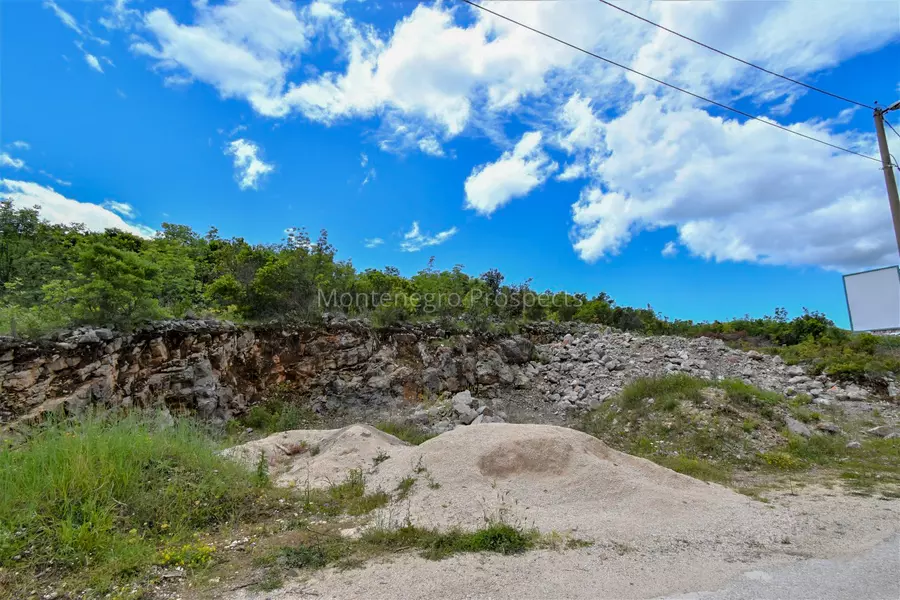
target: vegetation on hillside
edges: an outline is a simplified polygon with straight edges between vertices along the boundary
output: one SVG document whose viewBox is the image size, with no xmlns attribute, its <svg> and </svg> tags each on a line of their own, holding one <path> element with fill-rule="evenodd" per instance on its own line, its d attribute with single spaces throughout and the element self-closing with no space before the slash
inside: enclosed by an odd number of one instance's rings
<svg viewBox="0 0 900 600">
<path fill-rule="evenodd" d="M 203 236 L 182 225 L 166 224 L 148 240 L 120 230 L 91 232 L 81 225 L 53 225 L 41 219 L 37 210 L 16 208 L 8 200 L 0 203 L 0 334 L 37 335 L 80 324 L 132 328 L 148 320 L 193 314 L 249 322 L 273 319 L 311 321 L 328 312 L 367 317 L 378 327 L 403 321 L 438 320 L 450 331 L 482 331 L 493 328 L 508 329 L 526 321 L 578 321 L 645 333 L 719 337 L 735 344 L 770 348 L 790 361 L 813 361 L 817 369 L 845 379 L 861 380 L 873 375 L 900 371 L 896 349 L 872 336 L 852 336 L 836 327 L 823 313 L 807 312 L 790 320 L 784 309 L 776 309 L 773 316 L 706 323 L 666 319 L 651 308 L 620 307 L 603 291 L 593 297 L 577 293 L 532 290 L 530 281 L 510 285 L 496 268 L 477 276 L 466 274 L 461 264 L 445 272 L 435 269 L 432 264 L 411 277 L 403 277 L 395 267 L 357 271 L 349 261 L 340 261 L 324 230 L 314 242 L 303 229 L 289 229 L 286 238 L 277 244 L 252 244 L 241 238 L 222 239 L 214 227 Z"/>
<path fill-rule="evenodd" d="M 865 435 L 864 430 L 882 424 L 875 416 L 849 417 L 838 408 L 811 406 L 805 396 L 788 399 L 776 393 L 764 391 L 737 380 L 725 380 L 713 383 L 683 374 L 640 379 L 626 386 L 618 396 L 587 413 L 582 422 L 582 428 L 616 449 L 652 460 L 669 468 L 700 479 L 741 486 L 745 482 L 769 482 L 781 475 L 817 472 L 827 479 L 843 481 L 856 491 L 900 496 L 900 439 L 883 439 Z M 806 424 L 811 434 L 807 437 L 791 433 L 786 426 L 789 418 Z"/>
</svg>

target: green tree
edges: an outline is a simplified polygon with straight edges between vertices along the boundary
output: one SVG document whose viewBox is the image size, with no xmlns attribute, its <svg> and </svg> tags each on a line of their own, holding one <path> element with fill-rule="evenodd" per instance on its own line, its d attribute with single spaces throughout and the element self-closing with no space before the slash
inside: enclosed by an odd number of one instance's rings
<svg viewBox="0 0 900 600">
<path fill-rule="evenodd" d="M 98 325 L 114 325 L 129 328 L 140 322 L 165 316 L 156 297 L 161 288 L 158 267 L 135 252 L 124 250 L 99 242 L 87 243 L 80 251 L 75 266 L 76 279 L 73 283 L 57 280 L 44 286 L 46 301 L 53 303 L 65 303 L 70 304 L 73 317 L 77 322 Z"/>
</svg>

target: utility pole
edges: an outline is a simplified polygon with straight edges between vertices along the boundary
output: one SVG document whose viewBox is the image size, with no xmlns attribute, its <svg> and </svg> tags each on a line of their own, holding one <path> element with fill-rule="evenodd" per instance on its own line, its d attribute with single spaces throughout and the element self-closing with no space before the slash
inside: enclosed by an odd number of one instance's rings
<svg viewBox="0 0 900 600">
<path fill-rule="evenodd" d="M 900 196 L 893 171 L 894 167 L 890 154 L 884 126 L 884 114 L 894 110 L 900 109 L 900 101 L 899 101 L 884 109 L 876 107 L 874 113 L 874 117 L 883 169 L 890 205 L 898 249 L 900 253 Z"/>
</svg>

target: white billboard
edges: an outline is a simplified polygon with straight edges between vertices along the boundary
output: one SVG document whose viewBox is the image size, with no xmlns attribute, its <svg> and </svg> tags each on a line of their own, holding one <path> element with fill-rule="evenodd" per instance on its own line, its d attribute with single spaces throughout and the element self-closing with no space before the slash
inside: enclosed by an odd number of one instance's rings
<svg viewBox="0 0 900 600">
<path fill-rule="evenodd" d="M 865 331 L 895 329 L 900 328 L 900 267 L 893 266 L 843 276 L 843 280 L 852 331 Z"/>
</svg>

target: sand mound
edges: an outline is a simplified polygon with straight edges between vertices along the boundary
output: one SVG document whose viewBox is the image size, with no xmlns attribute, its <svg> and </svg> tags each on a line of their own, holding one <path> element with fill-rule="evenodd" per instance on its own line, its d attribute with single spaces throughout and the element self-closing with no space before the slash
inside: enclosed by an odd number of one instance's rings
<svg viewBox="0 0 900 600">
<path fill-rule="evenodd" d="M 381 524 L 410 522 L 427 527 L 478 527 L 488 519 L 498 519 L 547 532 L 572 533 L 580 538 L 669 547 L 697 543 L 717 545 L 729 539 L 749 543 L 770 543 L 776 532 L 764 526 L 764 507 L 722 486 L 702 482 L 644 460 L 611 449 L 596 438 L 571 429 L 545 425 L 486 424 L 455 429 L 417 446 L 410 446 L 371 427 L 359 424 L 339 430 L 285 432 L 231 450 L 232 455 L 254 465 L 261 451 L 265 451 L 277 484 L 322 486 L 342 480 L 351 469 L 363 469 L 368 490 L 396 491 L 401 481 L 411 477 L 416 480 L 408 495 L 385 508 L 373 520 Z M 295 451 L 300 442 L 319 447 L 319 453 Z M 373 459 L 381 453 L 391 457 L 378 464 Z"/>
<path fill-rule="evenodd" d="M 297 430 L 280 433 L 226 450 L 224 454 L 253 467 L 257 465 L 261 452 L 265 455 L 270 475 L 278 486 L 323 487 L 343 481 L 352 469 L 362 469 L 365 473 L 375 465 L 375 458 L 383 454 L 390 455 L 398 449 L 404 450 L 409 446 L 397 438 L 368 425 L 359 424 L 333 430 Z"/>
<path fill-rule="evenodd" d="M 760 512 L 749 499 L 718 485 L 704 483 L 644 460 L 611 449 L 592 436 L 566 428 L 543 425 L 489 424 L 456 429 L 392 457 L 367 477 L 368 485 L 390 491 L 403 479 L 411 476 L 417 479 L 405 507 L 390 507 L 390 518 L 430 526 L 476 527 L 487 518 L 502 518 L 545 531 L 572 532 L 593 539 L 610 539 L 624 542 L 640 537 L 655 537 L 663 531 L 666 538 L 705 536 L 716 537 L 729 531 L 736 535 Z"/>
</svg>

